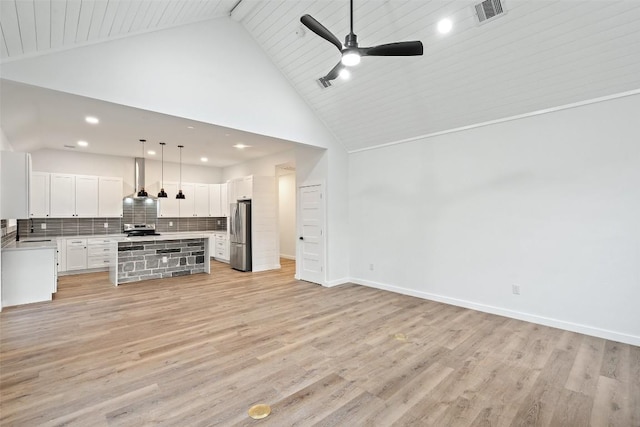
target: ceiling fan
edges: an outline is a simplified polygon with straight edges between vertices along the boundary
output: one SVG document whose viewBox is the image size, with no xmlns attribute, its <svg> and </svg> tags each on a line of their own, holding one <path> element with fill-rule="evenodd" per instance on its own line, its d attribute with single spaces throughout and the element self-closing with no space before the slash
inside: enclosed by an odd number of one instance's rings
<svg viewBox="0 0 640 427">
<path fill-rule="evenodd" d="M 350 32 L 346 35 L 344 48 L 337 37 L 310 15 L 306 14 L 300 18 L 301 23 L 319 36 L 336 46 L 342 55 L 341 61 L 325 76 L 319 79 L 320 84 L 325 88 L 331 85 L 330 81 L 336 79 L 346 67 L 357 65 L 359 63 L 362 56 L 418 56 L 423 54 L 423 46 L 421 41 L 411 41 L 391 43 L 370 47 L 359 47 L 356 34 L 353 31 L 353 0 L 350 0 Z"/>
</svg>

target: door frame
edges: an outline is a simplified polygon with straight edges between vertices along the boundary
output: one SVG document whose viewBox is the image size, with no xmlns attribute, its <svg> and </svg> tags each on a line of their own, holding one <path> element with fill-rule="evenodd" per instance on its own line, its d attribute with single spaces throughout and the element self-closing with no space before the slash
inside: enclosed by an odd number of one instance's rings
<svg viewBox="0 0 640 427">
<path fill-rule="evenodd" d="M 321 204 L 323 209 L 322 228 L 323 259 L 322 262 L 322 283 L 317 283 L 326 287 L 327 270 L 326 266 L 327 262 L 327 198 L 325 180 L 312 180 L 296 184 L 296 231 L 298 238 L 296 241 L 296 270 L 294 278 L 297 280 L 304 280 L 313 283 L 318 282 L 308 280 L 302 277 L 301 273 L 302 271 L 301 266 L 303 258 L 302 255 L 302 247 L 299 238 L 302 234 L 301 208 L 302 198 L 300 197 L 301 189 L 305 187 L 319 186 L 323 195 Z"/>
</svg>

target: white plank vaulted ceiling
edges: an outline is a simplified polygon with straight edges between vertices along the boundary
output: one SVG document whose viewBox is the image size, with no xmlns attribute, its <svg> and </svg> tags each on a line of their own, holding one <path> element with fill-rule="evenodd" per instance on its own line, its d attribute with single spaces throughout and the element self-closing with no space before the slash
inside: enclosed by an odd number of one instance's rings
<svg viewBox="0 0 640 427">
<path fill-rule="evenodd" d="M 640 89 L 640 0 L 567 0 L 545 1 L 504 0 L 505 15 L 479 25 L 472 5 L 478 2 L 465 0 L 355 0 L 354 30 L 361 46 L 420 39 L 424 45 L 424 57 L 367 57 L 353 70 L 350 81 L 335 80 L 330 88 L 322 89 L 316 81 L 338 62 L 340 55 L 336 48 L 310 31 L 301 30 L 300 16 L 309 13 L 342 40 L 349 30 L 349 0 L 245 0 L 230 14 L 238 0 L 169 1 L 99 0 L 0 0 L 1 57 L 4 62 L 47 52 L 213 18 L 230 17 L 240 22 L 347 150 L 355 151 L 462 127 Z M 439 35 L 436 30 L 437 21 L 450 17 L 455 25 L 448 35 Z"/>
</svg>

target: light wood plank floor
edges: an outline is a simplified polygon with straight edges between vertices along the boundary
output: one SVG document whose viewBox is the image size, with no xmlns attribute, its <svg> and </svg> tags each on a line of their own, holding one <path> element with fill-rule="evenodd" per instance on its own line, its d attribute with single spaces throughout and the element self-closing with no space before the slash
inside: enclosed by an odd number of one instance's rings
<svg viewBox="0 0 640 427">
<path fill-rule="evenodd" d="M 406 426 L 640 426 L 640 348 L 479 312 L 354 285 L 346 285 L 330 289 L 293 279 L 293 263 L 284 259 L 282 271 L 250 274 L 232 271 L 226 264 L 212 262 L 213 273 L 112 287 L 104 273 L 62 277 L 55 301 L 7 309 L 1 313 L 0 425 L 4 426 L 70 425 L 271 426 Z M 247 409 L 258 402 L 272 405 L 272 415 L 258 422 L 247 417 Z"/>
</svg>

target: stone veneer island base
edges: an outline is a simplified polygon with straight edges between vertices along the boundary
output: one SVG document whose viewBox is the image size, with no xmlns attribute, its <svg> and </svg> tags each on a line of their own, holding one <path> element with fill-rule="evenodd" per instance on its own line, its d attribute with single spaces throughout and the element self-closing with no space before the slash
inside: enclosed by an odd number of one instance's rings
<svg viewBox="0 0 640 427">
<path fill-rule="evenodd" d="M 169 233 L 165 235 L 124 238 L 116 240 L 112 243 L 116 248 L 112 251 L 114 258 L 110 264 L 110 280 L 114 285 L 145 280 L 158 279 L 202 273 L 210 274 L 209 251 L 209 236 L 195 233 Z"/>
</svg>

